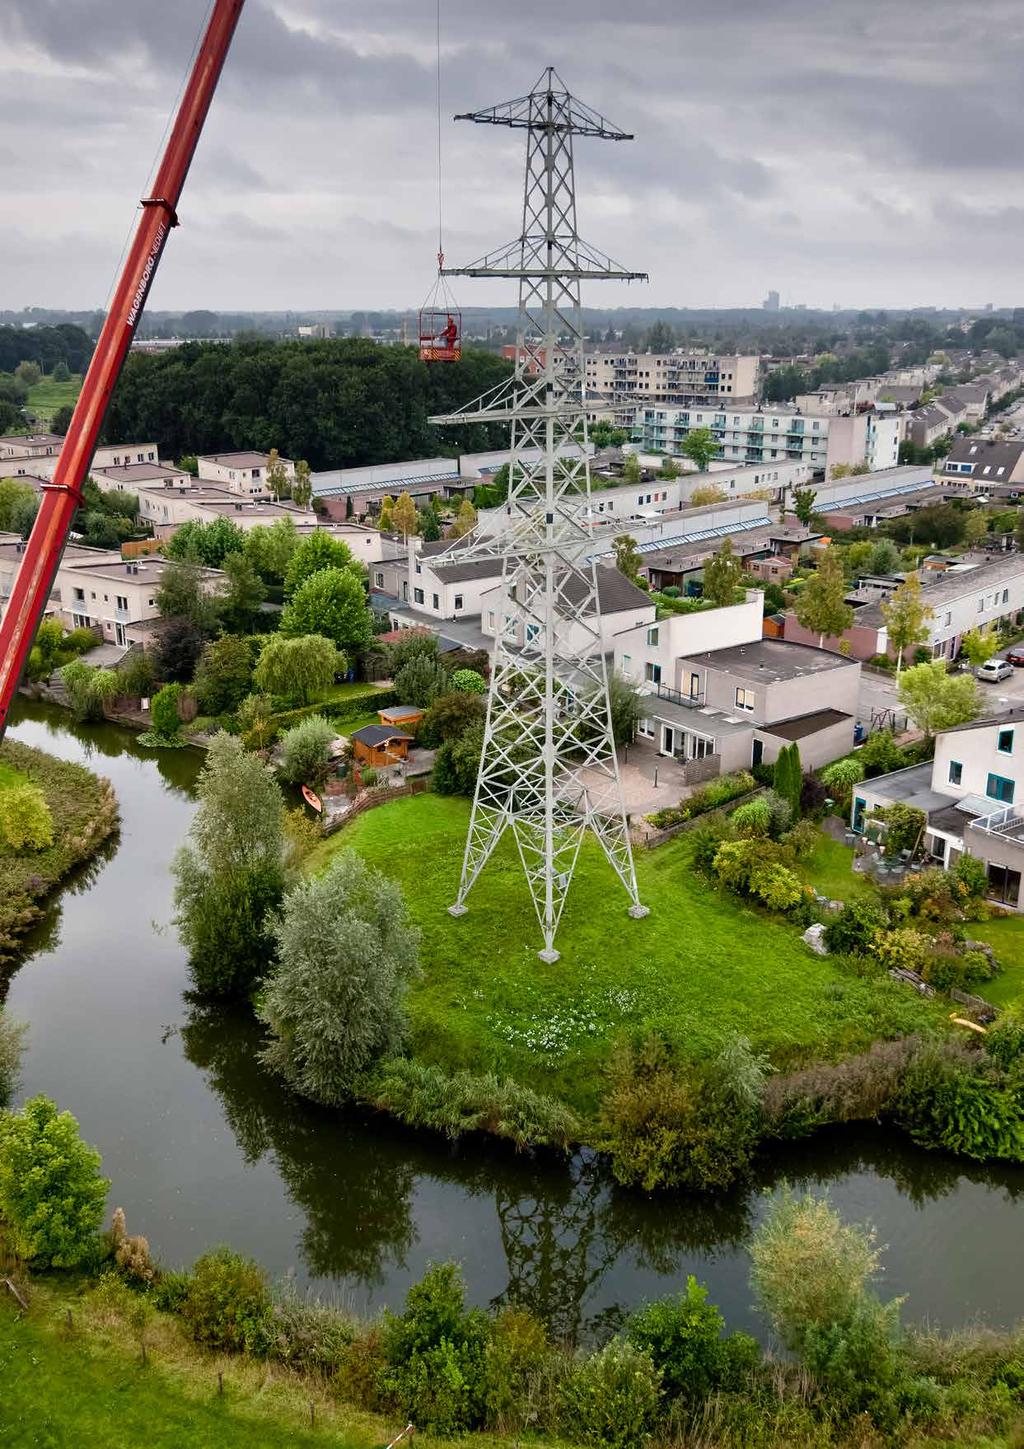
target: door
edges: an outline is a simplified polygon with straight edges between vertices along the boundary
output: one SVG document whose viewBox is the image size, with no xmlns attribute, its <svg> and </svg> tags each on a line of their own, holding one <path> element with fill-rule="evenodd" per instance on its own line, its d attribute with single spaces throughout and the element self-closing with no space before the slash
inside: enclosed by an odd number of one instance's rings
<svg viewBox="0 0 1024 1449">
<path fill-rule="evenodd" d="M 989 862 L 988 867 L 989 897 L 1003 904 L 1014 907 L 1018 905 L 1020 893 L 1020 872 L 1001 865 Z"/>
<path fill-rule="evenodd" d="M 857 833 L 863 833 L 866 808 L 866 804 L 864 799 L 860 797 L 855 797 L 853 804 L 852 829 Z"/>
<path fill-rule="evenodd" d="M 673 754 L 674 742 L 674 732 L 673 728 L 666 726 L 662 726 L 662 753 L 670 756 Z"/>
<path fill-rule="evenodd" d="M 695 672 L 691 672 L 689 678 L 689 697 L 695 701 L 700 698 L 700 675 Z"/>
<path fill-rule="evenodd" d="M 752 745 L 752 766 L 756 767 L 762 763 L 764 744 L 760 738 L 754 738 Z"/>
<path fill-rule="evenodd" d="M 119 623 L 115 623 L 115 639 L 118 646 L 123 647 L 127 646 L 126 632 L 123 624 Z"/>
</svg>

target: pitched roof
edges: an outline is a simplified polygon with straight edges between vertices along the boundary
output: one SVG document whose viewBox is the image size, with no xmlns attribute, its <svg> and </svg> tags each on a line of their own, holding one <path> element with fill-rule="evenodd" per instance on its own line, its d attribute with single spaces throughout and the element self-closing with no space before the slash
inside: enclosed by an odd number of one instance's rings
<svg viewBox="0 0 1024 1449">
<path fill-rule="evenodd" d="M 391 726 L 381 725 L 367 725 L 353 732 L 351 738 L 371 747 L 393 740 L 411 741 L 414 737 L 398 730 Z"/>
<path fill-rule="evenodd" d="M 973 464 L 976 474 L 978 469 L 987 466 L 989 471 L 985 476 L 999 476 L 998 469 L 1004 469 L 1003 477 L 1007 478 L 1019 462 L 1024 449 L 1024 442 L 999 441 L 980 438 L 968 435 L 954 440 L 947 457 L 947 461 Z"/>
</svg>

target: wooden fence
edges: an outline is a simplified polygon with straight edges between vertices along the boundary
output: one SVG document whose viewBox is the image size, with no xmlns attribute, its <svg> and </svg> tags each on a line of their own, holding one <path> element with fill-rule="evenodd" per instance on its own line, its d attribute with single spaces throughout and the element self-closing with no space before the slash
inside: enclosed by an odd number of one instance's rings
<svg viewBox="0 0 1024 1449">
<path fill-rule="evenodd" d="M 364 790 L 352 803 L 349 809 L 331 819 L 324 819 L 324 835 L 332 834 L 344 825 L 366 811 L 404 796 L 418 795 L 427 791 L 429 783 L 425 777 L 411 780 L 401 786 L 377 786 Z"/>
</svg>

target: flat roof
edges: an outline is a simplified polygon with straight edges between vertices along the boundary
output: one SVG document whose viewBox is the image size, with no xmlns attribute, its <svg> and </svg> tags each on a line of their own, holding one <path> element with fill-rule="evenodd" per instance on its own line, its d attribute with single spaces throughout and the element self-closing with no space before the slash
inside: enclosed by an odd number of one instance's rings
<svg viewBox="0 0 1024 1449">
<path fill-rule="evenodd" d="M 847 713 L 830 708 L 826 708 L 784 721 L 760 726 L 761 730 L 775 737 L 793 741 L 801 740 L 819 731 L 838 724 L 851 721 L 853 717 Z"/>
<path fill-rule="evenodd" d="M 179 478 L 190 479 L 191 475 L 184 470 L 157 463 L 136 463 L 125 465 L 114 465 L 91 468 L 90 473 L 117 481 L 140 481 L 144 478 L 169 480 Z"/>
<path fill-rule="evenodd" d="M 843 667 L 859 667 L 858 661 L 831 651 L 777 639 L 765 638 L 748 644 L 733 646 L 681 657 L 687 662 L 697 663 L 726 672 L 735 677 L 753 682 L 770 683 L 794 679 Z"/>
<path fill-rule="evenodd" d="M 245 451 L 221 453 L 209 455 L 201 455 L 197 458 L 197 462 L 204 461 L 241 467 L 253 466 L 265 466 L 268 460 L 268 454 L 250 450 Z M 282 457 L 281 462 L 286 463 L 290 461 Z"/>
</svg>

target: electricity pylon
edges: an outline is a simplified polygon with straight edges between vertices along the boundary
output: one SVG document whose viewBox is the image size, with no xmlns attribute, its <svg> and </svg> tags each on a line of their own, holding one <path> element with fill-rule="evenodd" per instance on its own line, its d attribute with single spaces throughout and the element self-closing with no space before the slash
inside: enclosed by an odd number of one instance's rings
<svg viewBox="0 0 1024 1449">
<path fill-rule="evenodd" d="M 544 938 L 542 960 L 558 960 L 554 941 L 583 838 L 592 831 L 627 892 L 634 918 L 648 914 L 639 897 L 613 739 L 605 658 L 602 644 L 597 566 L 588 555 L 587 517 L 590 497 L 587 414 L 596 404 L 586 396 L 579 284 L 584 279 L 642 280 L 645 274 L 629 272 L 581 240 L 577 232 L 573 148 L 577 135 L 618 141 L 632 139 L 572 96 L 551 67 L 526 97 L 455 118 L 526 130 L 527 145 L 522 234 L 506 246 L 449 275 L 518 279 L 517 358 L 513 377 L 456 413 L 431 419 L 434 423 L 509 422 L 511 434 L 509 486 L 500 529 L 495 537 L 471 541 L 458 558 L 493 556 L 503 562 L 484 741 L 458 895 L 449 911 L 464 914 L 466 897 L 506 828 L 514 836 Z"/>
</svg>

